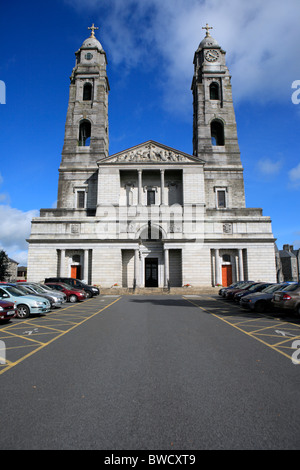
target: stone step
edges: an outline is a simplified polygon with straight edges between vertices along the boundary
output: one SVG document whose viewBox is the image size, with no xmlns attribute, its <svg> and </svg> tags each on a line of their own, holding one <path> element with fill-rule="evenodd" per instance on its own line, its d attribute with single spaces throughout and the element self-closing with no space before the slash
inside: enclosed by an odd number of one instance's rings
<svg viewBox="0 0 300 470">
<path fill-rule="evenodd" d="M 100 288 L 100 294 L 105 295 L 156 295 L 190 295 L 213 294 L 217 295 L 220 288 L 219 287 L 204 286 L 200 287 L 176 287 L 168 289 L 166 288 L 135 288 L 137 289 L 129 288 L 114 287 L 108 288 Z"/>
</svg>

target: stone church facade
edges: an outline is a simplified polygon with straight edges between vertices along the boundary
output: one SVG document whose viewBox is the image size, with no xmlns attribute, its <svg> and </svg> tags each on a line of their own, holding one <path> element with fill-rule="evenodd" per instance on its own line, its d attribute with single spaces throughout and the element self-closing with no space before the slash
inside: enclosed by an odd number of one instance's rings
<svg viewBox="0 0 300 470">
<path fill-rule="evenodd" d="M 100 42 L 96 39 L 93 25 L 91 34 L 76 53 L 76 62 L 71 77 L 64 143 L 59 173 L 57 209 L 40 209 L 40 216 L 32 220 L 31 234 L 29 240 L 28 281 L 41 281 L 50 276 L 72 276 L 106 288 L 116 285 L 127 288 L 202 286 L 228 285 L 232 282 L 246 279 L 276 282 L 275 248 L 270 217 L 263 216 L 261 208 L 246 208 L 243 176 L 231 90 L 231 79 L 225 60 L 225 53 L 206 28 L 206 34 L 195 53 L 192 85 L 193 103 L 193 154 L 187 154 L 154 141 L 143 143 L 109 156 L 108 111 L 109 84 L 106 72 L 106 55 Z"/>
</svg>

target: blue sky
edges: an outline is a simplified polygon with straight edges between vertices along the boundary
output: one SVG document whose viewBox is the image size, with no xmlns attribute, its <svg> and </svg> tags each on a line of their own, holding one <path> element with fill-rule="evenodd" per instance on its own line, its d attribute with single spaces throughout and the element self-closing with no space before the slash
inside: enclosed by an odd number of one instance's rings
<svg viewBox="0 0 300 470">
<path fill-rule="evenodd" d="M 110 154 L 114 153 L 151 139 L 187 153 L 192 153 L 192 94 L 190 89 L 193 73 L 193 55 L 206 32 L 201 28 L 208 22 L 214 28 L 211 33 L 226 52 L 227 61 L 231 74 L 241 158 L 244 168 L 246 207 L 262 207 L 264 215 L 271 216 L 273 231 L 279 248 L 288 243 L 300 248 L 300 104 L 292 103 L 292 83 L 300 78 L 300 0 L 251 0 L 208 0 L 66 0 L 5 2 L 1 9 L 1 52 L 0 79 L 6 84 L 6 104 L 0 104 L 1 133 L 0 176 L 0 247 L 21 264 L 27 263 L 27 244 L 25 240 L 29 235 L 31 218 L 38 215 L 40 208 L 54 207 L 57 195 L 58 171 L 63 143 L 69 88 L 69 78 L 75 63 L 75 53 L 90 33 L 87 28 L 93 23 L 100 28 L 95 33 L 107 53 L 108 65 L 107 71 L 110 84 L 109 109 Z"/>
</svg>

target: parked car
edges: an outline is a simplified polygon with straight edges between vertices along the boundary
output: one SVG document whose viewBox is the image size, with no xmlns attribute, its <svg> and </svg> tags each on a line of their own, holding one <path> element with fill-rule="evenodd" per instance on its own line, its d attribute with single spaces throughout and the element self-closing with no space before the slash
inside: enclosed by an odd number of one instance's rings
<svg viewBox="0 0 300 470">
<path fill-rule="evenodd" d="M 57 307 L 61 307 L 63 303 L 63 302 L 62 298 L 58 295 L 57 295 L 55 291 L 51 292 L 47 292 L 46 290 L 43 291 L 40 287 L 33 284 L 22 282 L 24 283 L 18 283 L 16 287 L 20 289 L 20 290 L 24 289 L 27 294 L 31 294 L 46 298 L 50 301 L 51 307 L 52 308 Z"/>
<path fill-rule="evenodd" d="M 44 284 L 32 283 L 29 284 L 32 285 L 36 286 L 43 292 L 53 294 L 61 299 L 62 303 L 66 303 L 67 301 L 67 297 L 65 293 L 58 291 L 59 290 L 52 289 Z"/>
<path fill-rule="evenodd" d="M 39 297 L 32 295 L 26 295 L 17 288 L 13 286 L 2 284 L 0 287 L 0 300 L 10 301 L 15 303 L 17 308 L 17 317 L 22 319 L 27 317 L 32 314 L 37 314 L 46 313 L 50 311 L 50 302 L 46 298 L 42 299 Z"/>
<path fill-rule="evenodd" d="M 245 283 L 235 288 L 228 289 L 225 293 L 225 299 L 229 300 L 233 300 L 234 294 L 244 289 L 248 289 L 251 286 L 258 283 L 251 281 L 245 281 Z"/>
<path fill-rule="evenodd" d="M 275 292 L 273 296 L 272 303 L 273 306 L 284 310 L 293 310 L 296 315 L 300 317 L 300 283 L 292 284 L 288 285 L 285 289 L 279 292 Z"/>
<path fill-rule="evenodd" d="M 51 283 L 54 282 L 61 282 L 70 286 L 74 288 L 83 290 L 87 293 L 87 298 L 97 295 L 101 294 L 100 293 L 99 289 L 97 287 L 88 285 L 82 281 L 77 279 L 66 277 L 54 277 L 52 278 L 46 278 L 45 280 L 45 284 Z"/>
<path fill-rule="evenodd" d="M 17 313 L 16 303 L 7 301 L 0 300 L 0 322 L 3 323 L 9 322 L 12 318 L 16 317 Z"/>
<path fill-rule="evenodd" d="M 234 301 L 237 303 L 239 303 L 242 297 L 246 296 L 250 293 L 260 292 L 264 290 L 266 288 L 274 284 L 268 283 L 258 283 L 251 286 L 247 289 L 241 291 L 234 294 Z"/>
<path fill-rule="evenodd" d="M 50 307 L 52 310 L 53 306 L 53 298 L 52 298 L 49 296 L 45 295 L 41 295 L 36 293 L 31 289 L 27 286 L 22 283 L 21 286 L 18 282 L 18 284 L 14 283 L 9 283 L 6 285 L 9 285 L 15 287 L 19 290 L 25 295 L 34 295 L 38 297 L 45 298 L 50 302 Z"/>
<path fill-rule="evenodd" d="M 65 284 L 61 282 L 48 282 L 44 285 L 46 285 L 61 292 L 65 293 L 67 297 L 67 301 L 71 302 L 75 302 L 85 300 L 87 297 L 86 292 L 82 290 L 76 289 L 67 284 Z"/>
<path fill-rule="evenodd" d="M 272 306 L 271 301 L 273 297 L 273 293 L 281 290 L 287 287 L 288 283 L 276 283 L 278 284 L 273 284 L 264 289 L 260 292 L 256 292 L 243 296 L 240 301 L 240 306 L 243 308 L 256 311 L 261 313 L 270 310 Z"/>
<path fill-rule="evenodd" d="M 244 281 L 238 281 L 240 282 L 232 283 L 230 286 L 224 287 L 221 288 L 218 293 L 220 296 L 224 297 L 227 290 L 232 288 L 236 288 L 240 286 L 246 282 Z"/>
</svg>

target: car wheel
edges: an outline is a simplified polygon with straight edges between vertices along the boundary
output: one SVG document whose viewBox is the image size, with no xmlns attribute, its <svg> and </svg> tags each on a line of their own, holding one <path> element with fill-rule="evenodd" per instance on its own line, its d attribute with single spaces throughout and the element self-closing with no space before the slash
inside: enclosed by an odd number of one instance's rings
<svg viewBox="0 0 300 470">
<path fill-rule="evenodd" d="M 296 307 L 296 316 L 300 318 L 300 305 L 299 303 Z"/>
<path fill-rule="evenodd" d="M 87 291 L 85 292 L 87 297 L 87 298 L 91 298 L 92 296 L 91 292 Z"/>
<path fill-rule="evenodd" d="M 69 300 L 72 304 L 73 303 L 77 301 L 77 299 L 76 295 L 70 295 Z"/>
<path fill-rule="evenodd" d="M 28 306 L 26 305 L 20 304 L 22 305 L 18 305 L 17 310 L 17 317 L 23 319 L 29 317 L 30 313 L 30 310 Z"/>
<path fill-rule="evenodd" d="M 265 312 L 266 308 L 266 306 L 264 302 L 260 301 L 261 302 L 257 302 L 255 306 L 255 311 L 261 313 Z"/>
</svg>

